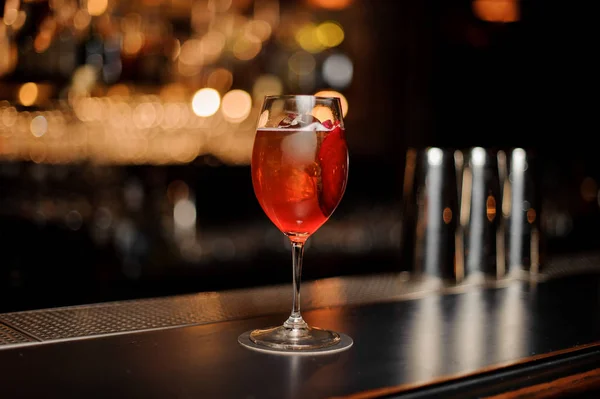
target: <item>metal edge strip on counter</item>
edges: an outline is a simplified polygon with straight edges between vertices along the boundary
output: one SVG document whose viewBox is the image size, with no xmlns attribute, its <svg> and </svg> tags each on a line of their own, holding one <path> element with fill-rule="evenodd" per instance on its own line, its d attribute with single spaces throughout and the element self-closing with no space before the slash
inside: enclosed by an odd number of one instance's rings
<svg viewBox="0 0 600 399">
<path fill-rule="evenodd" d="M 528 386 L 533 386 L 537 383 L 533 380 L 536 368 L 543 370 L 552 367 L 556 368 L 558 363 L 574 367 L 579 364 L 575 361 L 580 357 L 585 360 L 592 355 L 596 370 L 600 356 L 600 341 L 528 357 L 513 361 L 492 365 L 470 373 L 444 376 L 429 382 L 414 384 L 405 384 L 396 386 L 384 387 L 343 396 L 335 396 L 327 399 L 377 399 L 402 397 L 404 399 L 412 399 L 434 397 L 439 397 L 446 390 L 453 389 L 452 397 L 461 397 L 465 394 L 469 397 L 473 397 L 473 393 L 457 392 L 463 389 L 468 391 L 472 386 L 482 384 L 486 386 L 489 392 L 493 389 L 493 382 L 508 378 L 514 381 L 516 375 L 528 374 L 526 378 L 533 382 Z M 497 393 L 483 393 L 479 392 L 475 397 L 484 397 L 496 399 Z M 556 362 L 549 362 L 554 358 L 558 358 Z M 546 361 L 548 363 L 538 363 L 542 361 Z"/>
</svg>

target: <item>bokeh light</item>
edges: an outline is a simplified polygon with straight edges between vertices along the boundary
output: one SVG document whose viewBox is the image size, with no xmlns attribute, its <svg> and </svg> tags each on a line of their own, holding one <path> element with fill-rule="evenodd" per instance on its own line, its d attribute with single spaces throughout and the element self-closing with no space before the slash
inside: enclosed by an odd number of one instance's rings
<svg viewBox="0 0 600 399">
<path fill-rule="evenodd" d="M 238 38 L 234 44 L 233 49 L 233 53 L 236 58 L 242 61 L 247 61 L 252 59 L 256 57 L 260 52 L 262 48 L 262 44 L 261 40 L 252 34 L 247 33 L 242 35 Z"/>
<path fill-rule="evenodd" d="M 181 46 L 179 54 L 179 61 L 185 65 L 190 66 L 201 65 L 204 60 L 202 49 L 201 41 L 197 39 L 191 39 L 184 42 Z"/>
<path fill-rule="evenodd" d="M 518 0 L 474 0 L 472 5 L 474 13 L 479 19 L 490 22 L 498 22 L 505 23 L 519 21 L 519 13 Z"/>
<path fill-rule="evenodd" d="M 134 55 L 140 52 L 144 44 L 145 39 L 144 35 L 140 32 L 135 31 L 133 32 L 127 32 L 123 37 L 122 48 L 124 55 Z"/>
<path fill-rule="evenodd" d="M 339 92 L 332 90 L 323 90 L 316 93 L 315 92 L 315 96 L 328 97 L 338 97 L 340 100 L 341 105 L 342 109 L 342 113 L 344 117 L 347 115 L 348 111 L 348 102 L 345 96 Z"/>
<path fill-rule="evenodd" d="M 330 10 L 342 10 L 352 4 L 352 0 L 311 0 L 307 1 L 313 6 Z"/>
<path fill-rule="evenodd" d="M 347 102 L 340 93 L 352 82 L 352 64 L 340 50 L 334 50 L 349 38 L 340 21 L 348 19 L 342 14 L 335 13 L 354 2 L 347 0 L 304 1 L 304 5 L 317 6 L 319 10 L 302 7 L 283 7 L 279 1 L 213 0 L 184 6 L 176 12 L 189 11 L 189 31 L 180 29 L 176 16 L 155 14 L 165 3 L 161 0 L 144 0 L 134 9 L 124 8 L 113 0 L 84 0 L 80 2 L 53 0 L 48 4 L 50 14 L 40 15 L 36 30 L 28 33 L 18 31 L 33 21 L 27 1 L 9 0 L 0 30 L 0 75 L 4 76 L 19 68 L 36 69 L 38 65 L 23 58 L 24 51 L 31 51 L 39 60 L 54 59 L 46 65 L 39 65 L 40 69 L 53 69 L 65 79 L 60 85 L 37 73 L 30 75 L 31 82 L 23 81 L 7 89 L 7 98 L 0 106 L 0 123 L 5 141 L 0 149 L 2 155 L 30 161 L 48 163 L 66 163 L 94 160 L 104 163 L 129 164 L 163 164 L 189 162 L 201 155 L 211 155 L 226 163 L 248 163 L 259 111 L 265 96 L 283 94 L 286 90 L 309 94 L 320 88 L 326 88 L 342 98 L 343 112 L 347 112 Z M 16 38 L 25 33 L 32 40 L 26 50 Z M 326 109 L 314 109 L 319 118 L 330 119 L 333 115 Z M 356 42 L 347 41 L 349 55 Z M 72 46 L 71 39 L 84 47 Z M 66 28 L 72 35 L 61 35 Z M 145 7 L 155 10 L 147 14 Z"/>
<path fill-rule="evenodd" d="M 30 130 L 33 136 L 38 137 L 38 138 L 44 135 L 47 131 L 48 127 L 48 123 L 47 119 L 43 116 L 39 115 L 35 117 L 31 120 L 30 126 Z"/>
<path fill-rule="evenodd" d="M 300 28 L 295 34 L 295 38 L 298 44 L 302 49 L 311 53 L 318 53 L 324 50 L 325 48 L 319 39 L 317 28 L 313 23 L 307 23 Z"/>
<path fill-rule="evenodd" d="M 344 54 L 331 54 L 324 62 L 322 68 L 323 79 L 332 87 L 338 89 L 344 89 L 351 83 L 353 76 L 353 65 L 351 59 Z"/>
<path fill-rule="evenodd" d="M 29 82 L 22 85 L 19 91 L 18 96 L 20 103 L 25 106 L 29 106 L 33 105 L 36 101 L 39 93 L 38 87 L 34 82 Z"/>
<path fill-rule="evenodd" d="M 73 18 L 73 23 L 74 27 L 78 30 L 83 30 L 88 27 L 91 21 L 91 19 L 90 15 L 88 11 L 83 9 L 79 9 L 75 14 Z"/>
<path fill-rule="evenodd" d="M 227 121 L 236 123 L 241 122 L 247 118 L 252 108 L 252 99 L 250 94 L 243 90 L 231 90 L 223 96 L 221 108 L 224 117 Z"/>
<path fill-rule="evenodd" d="M 185 198 L 177 201 L 174 207 L 173 214 L 174 221 L 177 227 L 184 228 L 190 228 L 195 226 L 197 214 L 195 204 L 189 199 Z"/>
<path fill-rule="evenodd" d="M 318 25 L 316 29 L 316 36 L 318 40 L 323 46 L 328 47 L 335 47 L 339 45 L 343 42 L 345 35 L 341 25 L 336 22 L 332 21 L 327 21 Z"/>
<path fill-rule="evenodd" d="M 87 9 L 88 13 L 92 16 L 99 16 L 103 14 L 107 9 L 108 5 L 108 0 L 88 0 L 87 5 Z"/>
<path fill-rule="evenodd" d="M 245 34 L 249 34 L 259 39 L 264 42 L 264 41 L 268 40 L 272 33 L 272 29 L 270 24 L 267 21 L 255 19 L 248 22 L 245 28 Z"/>
<path fill-rule="evenodd" d="M 205 88 L 197 91 L 194 95 L 192 101 L 192 109 L 195 114 L 201 117 L 208 117 L 214 115 L 218 111 L 221 101 L 219 93 L 215 89 L 209 88 Z"/>
<path fill-rule="evenodd" d="M 233 81 L 233 77 L 232 73 L 228 70 L 224 68 L 217 68 L 208 75 L 207 82 L 207 86 L 216 90 L 223 93 L 230 89 L 232 85 Z"/>
<path fill-rule="evenodd" d="M 200 39 L 199 44 L 199 49 L 201 53 L 204 58 L 203 61 L 206 65 L 214 62 L 218 60 L 222 52 L 225 47 L 227 38 L 223 33 L 215 31 L 209 31 Z"/>
</svg>

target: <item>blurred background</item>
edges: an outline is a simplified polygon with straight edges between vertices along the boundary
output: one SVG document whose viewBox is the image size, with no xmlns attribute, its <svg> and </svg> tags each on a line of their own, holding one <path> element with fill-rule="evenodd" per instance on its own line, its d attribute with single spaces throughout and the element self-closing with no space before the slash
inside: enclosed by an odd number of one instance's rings
<svg viewBox="0 0 600 399">
<path fill-rule="evenodd" d="M 330 93 L 342 98 L 351 162 L 348 190 L 334 216 L 308 242 L 303 279 L 411 269 L 403 256 L 402 199 L 407 149 L 434 146 L 461 150 L 476 146 L 505 151 L 520 147 L 535 156 L 541 206 L 540 216 L 546 257 L 598 250 L 600 213 L 598 191 L 600 168 L 596 147 L 591 144 L 596 124 L 597 87 L 593 14 L 576 2 L 525 0 L 5 0 L 0 7 L 0 312 L 291 282 L 290 253 L 286 238 L 266 219 L 253 194 L 249 165 L 256 119 L 264 95 L 286 93 Z"/>
</svg>

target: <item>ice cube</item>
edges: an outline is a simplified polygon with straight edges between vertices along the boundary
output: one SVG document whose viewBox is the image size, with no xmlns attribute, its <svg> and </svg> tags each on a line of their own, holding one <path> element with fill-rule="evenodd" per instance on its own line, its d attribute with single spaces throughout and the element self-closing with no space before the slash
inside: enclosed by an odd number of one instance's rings
<svg viewBox="0 0 600 399">
<path fill-rule="evenodd" d="M 311 130 L 295 132 L 286 136 L 282 141 L 281 148 L 284 161 L 293 164 L 303 164 L 312 163 L 315 159 L 317 147 L 317 135 Z"/>
<path fill-rule="evenodd" d="M 299 114 L 288 112 L 284 118 L 279 122 L 278 127 L 280 128 L 293 129 L 297 129 L 304 128 L 313 124 L 317 122 L 320 126 L 320 121 L 312 115 L 308 114 Z"/>
</svg>

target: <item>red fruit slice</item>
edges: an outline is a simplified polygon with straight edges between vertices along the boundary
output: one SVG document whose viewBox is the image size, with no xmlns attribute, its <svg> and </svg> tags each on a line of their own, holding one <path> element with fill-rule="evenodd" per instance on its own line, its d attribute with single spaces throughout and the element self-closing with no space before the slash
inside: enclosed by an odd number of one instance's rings
<svg viewBox="0 0 600 399">
<path fill-rule="evenodd" d="M 346 143 L 344 137 L 344 130 L 337 124 L 334 129 L 326 136 L 322 143 L 318 153 L 318 157 L 321 167 L 322 188 L 319 197 L 319 204 L 324 215 L 328 217 L 331 215 L 339 203 L 344 193 L 347 179 L 347 170 L 348 166 L 347 149 Z M 323 125 L 329 121 L 326 121 Z"/>
</svg>

